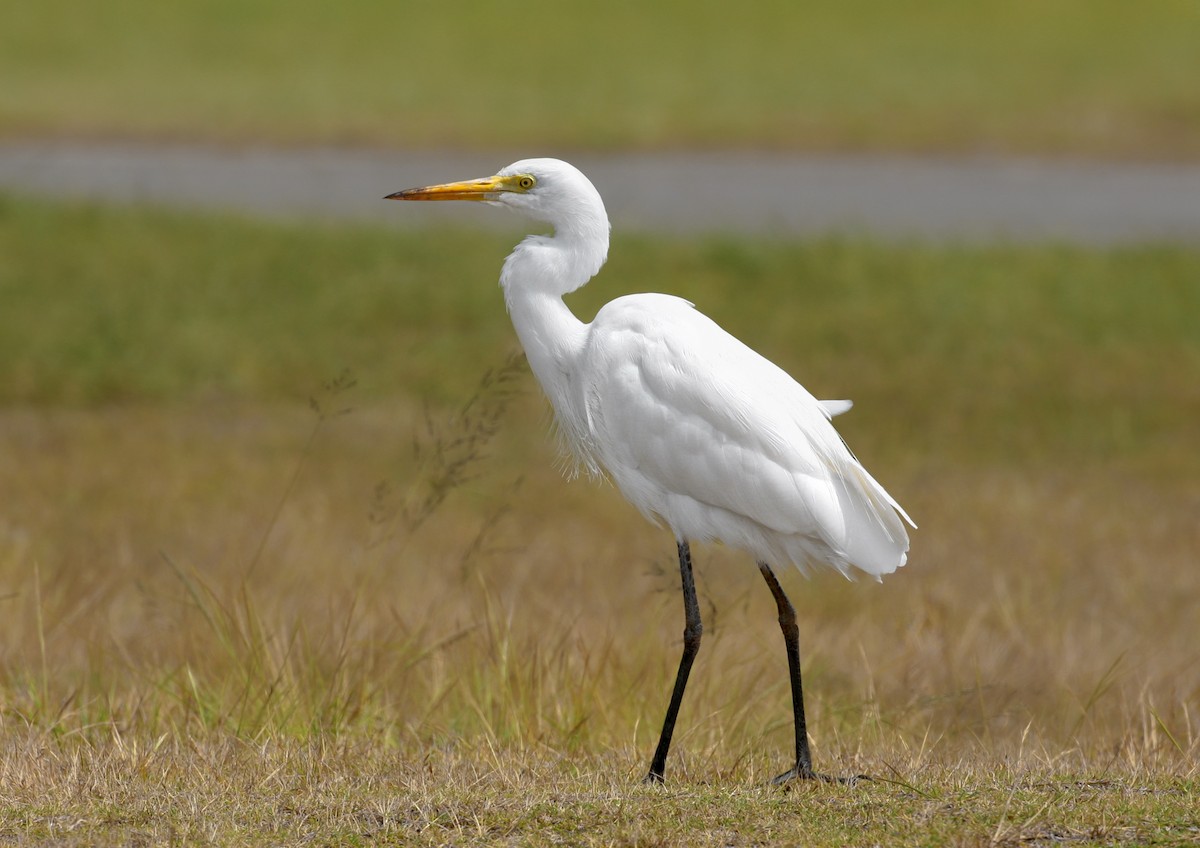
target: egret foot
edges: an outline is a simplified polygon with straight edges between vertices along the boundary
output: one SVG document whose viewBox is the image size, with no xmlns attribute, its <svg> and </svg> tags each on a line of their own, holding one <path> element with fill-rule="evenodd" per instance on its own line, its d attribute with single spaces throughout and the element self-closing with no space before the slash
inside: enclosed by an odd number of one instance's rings
<svg viewBox="0 0 1200 848">
<path fill-rule="evenodd" d="M 643 778 L 642 783 L 645 785 L 662 785 L 664 782 L 664 776 L 660 773 L 656 773 L 652 770 Z"/>
<path fill-rule="evenodd" d="M 854 787 L 858 782 L 873 780 L 869 775 L 855 775 L 847 777 L 834 776 L 813 772 L 810 767 L 804 767 L 799 764 L 786 772 L 777 776 L 771 781 L 771 785 L 786 786 L 796 780 L 815 780 L 830 783 L 835 783 Z"/>
</svg>

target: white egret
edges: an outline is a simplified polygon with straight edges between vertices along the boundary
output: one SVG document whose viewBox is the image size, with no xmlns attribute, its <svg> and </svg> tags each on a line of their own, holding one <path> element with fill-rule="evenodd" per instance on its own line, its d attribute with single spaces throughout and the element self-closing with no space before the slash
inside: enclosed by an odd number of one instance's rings
<svg viewBox="0 0 1200 848">
<path fill-rule="evenodd" d="M 551 403 L 564 440 L 582 468 L 594 475 L 606 474 L 646 519 L 671 528 L 677 543 L 686 621 L 677 677 L 646 781 L 661 782 L 677 715 L 702 632 L 688 542 L 717 540 L 752 554 L 775 600 L 789 664 L 795 737 L 795 763 L 774 782 L 822 777 L 813 771 L 806 730 L 795 612 L 768 563 L 792 563 L 806 573 L 811 565 L 828 564 L 849 577 L 854 568 L 878 578 L 905 564 L 910 541 L 901 517 L 915 527 L 898 503 L 871 477 L 842 441 L 829 419 L 851 406 L 847 401 L 820 402 L 782 370 L 732 336 L 681 298 L 653 293 L 623 296 L 605 305 L 589 325 L 577 319 L 562 298 L 587 283 L 606 262 L 611 224 L 595 186 L 570 163 L 545 158 L 519 161 L 486 178 L 410 189 L 387 196 L 398 200 L 472 200 L 512 209 L 553 227 L 555 234 L 527 236 L 505 260 L 499 279 L 511 318 L 532 370 Z"/>
</svg>

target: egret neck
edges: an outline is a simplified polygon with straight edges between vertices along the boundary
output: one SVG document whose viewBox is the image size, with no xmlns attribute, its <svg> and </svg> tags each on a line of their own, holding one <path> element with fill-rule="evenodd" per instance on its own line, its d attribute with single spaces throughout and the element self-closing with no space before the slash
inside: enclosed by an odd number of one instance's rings
<svg viewBox="0 0 1200 848">
<path fill-rule="evenodd" d="M 609 223 L 599 195 L 576 211 L 581 214 L 568 226 L 560 225 L 554 236 L 535 235 L 525 238 L 506 259 L 500 279 L 511 320 L 535 376 L 552 402 L 560 422 L 573 435 L 580 435 L 579 411 L 570 408 L 570 377 L 587 340 L 588 325 L 579 320 L 564 303 L 563 296 L 583 286 L 597 273 L 606 260 L 609 241 Z"/>
</svg>

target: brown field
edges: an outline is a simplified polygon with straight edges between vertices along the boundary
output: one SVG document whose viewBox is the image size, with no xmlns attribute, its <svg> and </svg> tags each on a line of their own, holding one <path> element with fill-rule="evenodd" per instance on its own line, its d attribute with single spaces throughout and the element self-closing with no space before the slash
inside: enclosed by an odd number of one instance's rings
<svg viewBox="0 0 1200 848">
<path fill-rule="evenodd" d="M 556 480 L 536 398 L 526 391 L 502 418 L 496 436 L 454 418 L 434 425 L 454 445 L 414 466 L 410 438 L 426 429 L 412 410 L 366 408 L 322 421 L 311 411 L 241 407 L 5 412 L 2 481 L 22 494 L 3 525 L 5 707 L 2 764 L 6 801 L 34 832 L 70 840 L 74 815 L 80 841 L 178 832 L 221 843 L 253 831 L 295 838 L 297 817 L 317 816 L 326 838 L 359 826 L 394 837 L 459 840 L 493 815 L 518 828 L 527 792 L 553 807 L 562 779 L 593 805 L 657 803 L 636 786 L 653 745 L 676 661 L 681 620 L 670 537 L 644 524 L 608 487 Z M 921 524 L 909 566 L 882 584 L 785 577 L 800 615 L 814 756 L 827 771 L 874 774 L 884 781 L 868 790 L 814 789 L 835 804 L 903 791 L 926 806 L 954 786 L 1001 795 L 1024 782 L 1168 789 L 1195 776 L 1198 683 L 1194 639 L 1198 495 L 1188 473 L 1150 483 L 1125 469 L 951 468 L 915 461 L 879 471 Z M 749 792 L 785 765 L 790 733 L 784 657 L 769 597 L 746 558 L 720 548 L 696 552 L 706 634 L 667 777 L 703 810 L 694 792 Z M 468 803 L 477 784 L 497 793 L 490 807 Z M 147 812 L 166 799 L 172 814 L 165 822 Z M 245 824 L 243 803 L 265 820 Z M 485 448 L 496 461 L 464 461 Z M 293 800 L 286 811 L 271 786 Z M 21 831 L 10 818 L 0 837 Z M 211 768 L 230 775 L 200 779 Z"/>
<path fill-rule="evenodd" d="M 608 485 L 560 479 L 544 406 L 520 358 L 504 365 L 505 319 L 489 282 L 503 249 L 490 237 L 315 232 L 146 213 L 14 205 L 3 229 L 13 274 L 0 265 L 0 296 L 79 288 L 30 320 L 8 310 L 0 456 L 0 844 L 758 845 L 763 844 L 1189 844 L 1197 839 L 1200 667 L 1195 621 L 1200 589 L 1200 453 L 1196 453 L 1195 257 L 1183 251 L 929 250 L 837 243 L 797 246 L 629 243 L 614 260 L 613 281 L 637 289 L 644 273 L 687 288 L 790 365 L 809 359 L 821 384 L 841 386 L 859 405 L 838 424 L 861 458 L 918 521 L 909 566 L 880 584 L 781 574 L 799 612 L 811 741 L 819 769 L 876 778 L 855 787 L 810 785 L 784 793 L 763 784 L 786 765 L 791 733 L 786 663 L 771 598 L 747 557 L 716 547 L 695 550 L 705 634 L 662 788 L 641 786 L 677 663 L 683 617 L 671 536 L 644 523 Z M 306 404 L 289 399 L 317 362 L 357 354 L 364 380 L 334 379 Z M 445 280 L 481 278 L 477 286 L 427 285 L 422 315 L 386 311 L 398 287 L 432 279 L 453 255 Z M 404 345 L 384 331 L 362 332 L 361 317 L 409 321 Z M 763 315 L 771 296 L 807 306 Z M 198 390 L 194 373 L 229 381 Z M 56 253 L 64 231 L 78 250 Z"/>
</svg>

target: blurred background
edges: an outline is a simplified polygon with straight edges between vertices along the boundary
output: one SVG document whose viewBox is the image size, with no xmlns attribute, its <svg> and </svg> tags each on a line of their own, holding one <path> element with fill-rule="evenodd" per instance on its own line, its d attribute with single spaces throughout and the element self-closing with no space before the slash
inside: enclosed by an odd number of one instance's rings
<svg viewBox="0 0 1200 848">
<path fill-rule="evenodd" d="M 1056 764 L 1111 758 L 1132 768 L 1194 762 L 1200 731 L 1200 653 L 1194 636 L 1200 542 L 1200 211 L 1200 6 L 1192 2 L 717 2 L 435 3 L 287 0 L 114 0 L 108 3 L 0 0 L 0 391 L 0 709 L 34 726 L 88 732 L 115 720 L 137 732 L 352 734 L 398 726 L 393 745 L 476 736 L 616 752 L 639 764 L 667 695 L 680 624 L 671 538 L 646 524 L 607 486 L 561 481 L 545 407 L 520 358 L 494 281 L 523 224 L 476 208 L 450 220 L 376 200 L 407 185 L 486 175 L 516 157 L 552 154 L 584 164 L 616 212 L 610 264 L 571 304 L 586 321 L 603 302 L 635 290 L 681 294 L 824 397 L 853 397 L 856 409 L 837 423 L 856 453 L 918 521 L 909 567 L 879 586 L 786 576 L 800 616 L 818 757 L 1039 755 Z M 709 631 L 679 750 L 686 764 L 748 768 L 787 746 L 787 676 L 770 601 L 745 557 L 714 547 L 697 555 Z"/>
<path fill-rule="evenodd" d="M 355 0 L 337 6 L 316 2 L 184 0 L 169 7 L 133 0 L 97 7 L 50 0 L 36 4 L 6 2 L 0 69 L 6 82 L 0 103 L 5 134 L 83 135 L 97 138 L 478 149 L 707 150 L 990 152 L 1189 159 L 1197 156 L 1195 5 L 1182 0 L 1134 6 L 1118 2 L 991 2 L 970 5 L 925 0 L 902 7 L 866 0 L 828 6 L 756 1 L 732 10 L 720 3 L 522 2 L 506 7 L 467 1 L 454 7 Z"/>
</svg>

